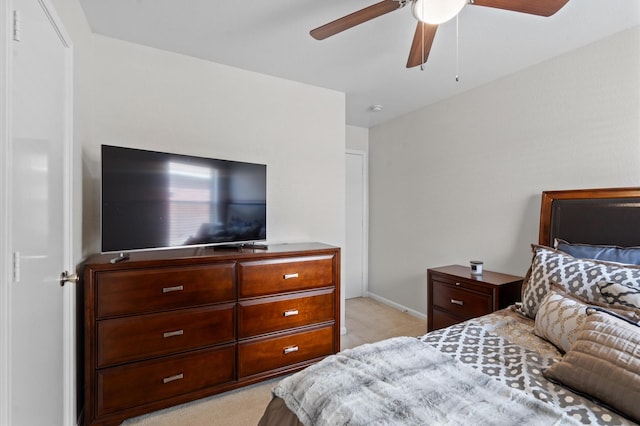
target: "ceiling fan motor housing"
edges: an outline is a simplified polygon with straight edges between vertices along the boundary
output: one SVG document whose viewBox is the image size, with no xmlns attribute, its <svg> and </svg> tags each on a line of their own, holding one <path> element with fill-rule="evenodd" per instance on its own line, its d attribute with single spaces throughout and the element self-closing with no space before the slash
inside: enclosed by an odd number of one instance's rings
<svg viewBox="0 0 640 426">
<path fill-rule="evenodd" d="M 412 12 L 415 18 L 422 22 L 429 24 L 436 25 L 443 23 L 455 17 L 460 12 L 467 2 L 467 0 L 412 0 Z"/>
</svg>

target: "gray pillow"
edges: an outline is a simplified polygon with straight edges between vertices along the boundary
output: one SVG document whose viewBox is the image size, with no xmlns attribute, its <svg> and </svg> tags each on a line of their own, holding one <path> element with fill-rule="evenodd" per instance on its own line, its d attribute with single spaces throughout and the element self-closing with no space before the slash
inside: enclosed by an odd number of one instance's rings
<svg viewBox="0 0 640 426">
<path fill-rule="evenodd" d="M 640 421 L 640 349 L 640 327 L 631 323 L 602 312 L 589 315 L 581 328 L 575 342 L 562 360 L 554 364 L 542 373 L 545 377 L 561 383 L 577 392 L 586 394 L 599 400 L 636 421 Z"/>
</svg>

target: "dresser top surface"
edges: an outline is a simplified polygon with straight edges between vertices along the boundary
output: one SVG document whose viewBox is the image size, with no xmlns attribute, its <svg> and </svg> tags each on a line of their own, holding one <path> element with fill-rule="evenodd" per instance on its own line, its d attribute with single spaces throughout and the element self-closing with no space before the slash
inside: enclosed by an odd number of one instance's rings
<svg viewBox="0 0 640 426">
<path fill-rule="evenodd" d="M 111 260 L 118 257 L 118 253 L 107 253 L 92 255 L 85 260 L 84 265 L 101 265 L 106 266 L 110 265 L 116 268 L 121 268 L 128 264 L 155 263 L 169 260 L 174 261 L 182 261 L 186 263 L 200 263 L 210 261 L 241 260 L 250 260 L 254 258 L 263 258 L 276 257 L 297 254 L 303 255 L 334 251 L 340 248 L 322 243 L 311 242 L 307 243 L 271 244 L 266 248 L 254 248 L 250 246 L 239 248 L 226 249 L 214 246 L 145 251 L 136 251 L 126 252 L 129 259 L 112 264 Z"/>
</svg>

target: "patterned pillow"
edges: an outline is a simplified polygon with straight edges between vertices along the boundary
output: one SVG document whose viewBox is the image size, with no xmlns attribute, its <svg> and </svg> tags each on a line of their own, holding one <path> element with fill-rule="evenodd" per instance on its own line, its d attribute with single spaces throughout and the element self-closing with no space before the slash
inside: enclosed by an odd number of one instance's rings
<svg viewBox="0 0 640 426">
<path fill-rule="evenodd" d="M 532 245 L 534 255 L 530 269 L 525 277 L 522 288 L 522 304 L 520 308 L 521 313 L 533 319 L 537 313 L 539 305 L 549 291 L 551 281 L 557 282 L 569 293 L 589 302 L 607 302 L 597 286 L 598 282 L 606 281 L 624 285 L 631 288 L 640 289 L 640 266 L 615 264 L 596 260 L 579 259 L 545 246 Z"/>
<path fill-rule="evenodd" d="M 610 304 L 626 306 L 637 308 L 640 308 L 640 288 L 635 288 L 612 282 L 598 282 L 597 284 L 604 299 Z"/>
</svg>

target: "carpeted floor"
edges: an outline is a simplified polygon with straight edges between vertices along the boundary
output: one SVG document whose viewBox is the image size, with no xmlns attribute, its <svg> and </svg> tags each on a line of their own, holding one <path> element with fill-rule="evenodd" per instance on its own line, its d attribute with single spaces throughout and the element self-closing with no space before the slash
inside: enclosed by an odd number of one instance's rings
<svg viewBox="0 0 640 426">
<path fill-rule="evenodd" d="M 132 426 L 245 426 L 256 425 L 271 398 L 271 389 L 279 379 L 269 381 L 162 410 L 127 420 L 121 425 Z M 362 344 L 400 335 L 417 336 L 425 334 L 427 330 L 426 321 L 409 315 L 368 298 L 347 299 L 345 312 L 347 333 L 341 337 L 341 348 L 345 349 Z"/>
</svg>

